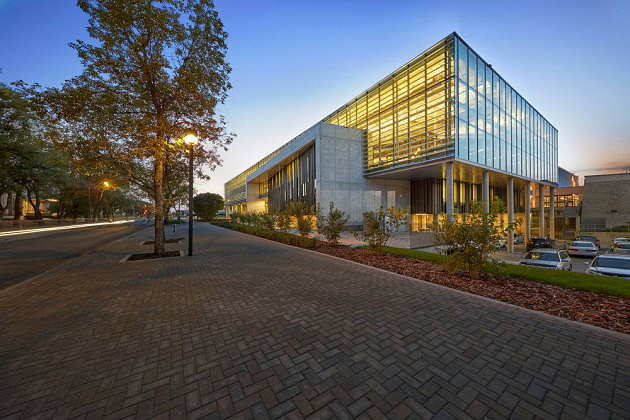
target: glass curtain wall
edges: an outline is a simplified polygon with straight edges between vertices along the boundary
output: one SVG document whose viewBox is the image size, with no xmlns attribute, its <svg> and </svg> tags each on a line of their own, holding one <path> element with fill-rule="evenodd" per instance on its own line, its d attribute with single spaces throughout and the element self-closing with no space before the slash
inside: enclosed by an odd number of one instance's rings
<svg viewBox="0 0 630 420">
<path fill-rule="evenodd" d="M 431 160 L 454 155 L 454 34 L 446 38 L 381 81 L 324 119 L 328 123 L 366 130 L 367 138 L 364 147 L 364 167 L 366 173 L 413 163 Z"/>
<path fill-rule="evenodd" d="M 557 182 L 557 149 L 558 131 L 509 85 L 493 69 L 460 39 L 456 36 L 457 86 L 457 156 L 462 159 L 530 179 Z"/>
</svg>

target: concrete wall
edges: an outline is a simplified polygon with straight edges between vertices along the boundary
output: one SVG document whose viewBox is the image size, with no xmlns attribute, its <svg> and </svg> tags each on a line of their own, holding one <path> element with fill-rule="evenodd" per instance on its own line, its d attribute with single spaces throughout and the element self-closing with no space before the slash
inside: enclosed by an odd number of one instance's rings
<svg viewBox="0 0 630 420">
<path fill-rule="evenodd" d="M 363 131 L 355 129 L 323 123 L 319 123 L 320 130 L 316 140 L 316 199 L 324 211 L 328 208 L 330 202 L 349 215 L 349 225 L 361 225 L 363 212 L 377 209 L 379 206 L 388 207 L 393 206 L 406 208 L 410 206 L 410 183 L 406 180 L 368 179 L 363 176 Z"/>
<path fill-rule="evenodd" d="M 583 193 L 582 212 L 582 225 L 596 225 L 602 223 L 608 228 L 626 225 L 630 220 L 630 173 L 624 174 L 616 174 L 606 175 L 586 176 Z"/>
</svg>

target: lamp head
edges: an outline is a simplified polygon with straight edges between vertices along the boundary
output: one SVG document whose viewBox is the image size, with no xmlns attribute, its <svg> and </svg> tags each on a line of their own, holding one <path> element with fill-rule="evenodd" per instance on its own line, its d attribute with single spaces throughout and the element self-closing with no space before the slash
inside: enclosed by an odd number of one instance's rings
<svg viewBox="0 0 630 420">
<path fill-rule="evenodd" d="M 103 187 L 107 189 L 108 188 L 111 186 L 109 182 L 107 181 L 103 181 Z"/>
<path fill-rule="evenodd" d="M 194 145 L 198 144 L 198 137 L 193 134 L 186 134 L 183 139 L 184 143 L 190 146 L 194 146 Z"/>
</svg>

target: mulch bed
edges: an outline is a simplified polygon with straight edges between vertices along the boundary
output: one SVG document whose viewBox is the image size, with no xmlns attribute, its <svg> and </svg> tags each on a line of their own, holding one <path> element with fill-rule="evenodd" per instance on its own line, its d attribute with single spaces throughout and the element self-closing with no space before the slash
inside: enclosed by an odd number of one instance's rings
<svg viewBox="0 0 630 420">
<path fill-rule="evenodd" d="M 140 260 L 153 259 L 173 257 L 178 257 L 182 255 L 179 250 L 175 251 L 166 251 L 160 255 L 153 253 L 141 253 L 131 254 L 125 261 L 136 261 Z"/>
<path fill-rule="evenodd" d="M 369 249 L 343 247 L 319 246 L 316 251 L 423 280 L 534 310 L 620 332 L 630 334 L 630 298 L 618 297 L 542 284 L 525 280 L 508 278 L 495 280 L 472 278 L 450 272 L 442 265 L 413 258 L 393 256 Z"/>
</svg>

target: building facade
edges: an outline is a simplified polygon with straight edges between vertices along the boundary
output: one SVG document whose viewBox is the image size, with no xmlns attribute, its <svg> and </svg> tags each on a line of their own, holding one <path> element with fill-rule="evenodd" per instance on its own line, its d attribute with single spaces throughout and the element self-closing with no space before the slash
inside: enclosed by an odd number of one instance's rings
<svg viewBox="0 0 630 420">
<path fill-rule="evenodd" d="M 615 174 L 593 175 L 584 177 L 581 226 L 582 230 L 586 232 L 615 228 L 628 228 L 630 231 L 630 173 L 619 173 Z"/>
<path fill-rule="evenodd" d="M 427 231 L 437 215 L 444 214 L 452 219 L 470 211 L 473 202 L 481 201 L 487 204 L 496 197 L 507 203 L 506 220 L 521 220 L 521 228 L 526 235 L 531 233 L 532 225 L 530 216 L 532 189 L 543 197 L 545 188 L 554 188 L 558 181 L 557 148 L 558 132 L 542 115 L 454 32 L 360 94 L 294 139 L 224 184 L 227 210 L 265 211 L 282 209 L 289 201 L 303 201 L 326 208 L 330 202 L 350 215 L 350 224 L 361 225 L 362 213 L 385 205 L 410 208 L 412 232 Z M 538 233 L 545 235 L 544 217 Z"/>
</svg>

